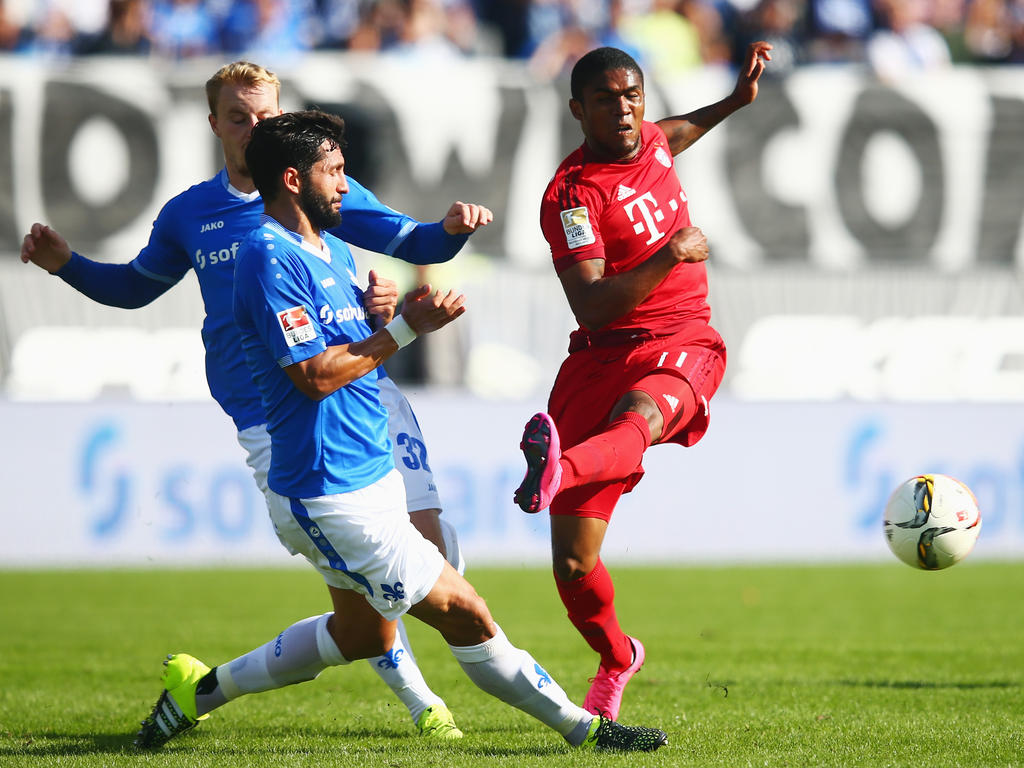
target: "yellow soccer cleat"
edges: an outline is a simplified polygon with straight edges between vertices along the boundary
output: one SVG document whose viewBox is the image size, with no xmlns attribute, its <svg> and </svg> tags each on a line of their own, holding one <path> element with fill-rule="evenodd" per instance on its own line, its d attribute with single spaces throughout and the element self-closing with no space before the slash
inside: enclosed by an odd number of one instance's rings
<svg viewBox="0 0 1024 768">
<path fill-rule="evenodd" d="M 463 738 L 463 733 L 456 725 L 453 716 L 444 704 L 436 704 L 429 707 L 422 712 L 417 722 L 417 728 L 421 737 L 437 740 L 457 740 Z"/>
<path fill-rule="evenodd" d="M 149 749 L 159 748 L 172 738 L 195 727 L 199 720 L 207 719 L 208 713 L 197 717 L 196 696 L 197 683 L 211 670 L 204 663 L 187 654 L 170 654 L 164 662 L 165 669 L 162 675 L 164 690 L 149 716 L 143 722 L 134 742 L 137 747 Z"/>
</svg>

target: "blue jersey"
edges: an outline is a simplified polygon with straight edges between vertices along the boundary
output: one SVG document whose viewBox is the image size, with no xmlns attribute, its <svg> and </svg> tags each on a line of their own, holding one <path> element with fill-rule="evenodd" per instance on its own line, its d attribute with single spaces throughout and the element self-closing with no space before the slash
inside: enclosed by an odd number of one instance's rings
<svg viewBox="0 0 1024 768">
<path fill-rule="evenodd" d="M 354 260 L 344 242 L 324 232 L 322 248 L 314 247 L 270 217 L 263 216 L 261 226 L 245 238 L 235 254 L 234 296 L 233 309 L 246 362 L 262 398 L 272 450 L 268 482 L 272 490 L 286 497 L 305 498 L 357 490 L 380 479 L 394 467 L 387 427 L 387 412 L 380 400 L 377 377 L 371 372 L 318 401 L 297 389 L 283 368 L 321 354 L 328 346 L 360 341 L 371 334 L 363 304 L 363 295 L 356 282 Z"/>
<path fill-rule="evenodd" d="M 178 282 L 192 268 L 198 277 L 206 312 L 202 332 L 206 355 L 206 374 L 212 395 L 240 430 L 266 422 L 258 393 L 252 382 L 241 351 L 231 309 L 234 263 L 243 238 L 259 224 L 263 209 L 259 193 L 244 194 L 230 186 L 225 168 L 214 177 L 189 188 L 166 203 L 155 221 L 148 244 L 130 264 L 137 273 L 168 287 Z M 380 203 L 373 194 L 349 177 L 349 192 L 343 199 L 341 225 L 331 231 L 350 244 L 417 263 L 433 263 L 451 258 L 466 241 L 466 236 L 447 236 L 439 224 L 423 224 Z M 113 306 L 131 306 L 129 292 L 110 279 L 98 280 L 100 268 L 109 266 L 78 258 L 68 266 L 73 275 L 60 275 L 88 295 Z M 96 296 L 103 290 L 108 296 Z"/>
</svg>

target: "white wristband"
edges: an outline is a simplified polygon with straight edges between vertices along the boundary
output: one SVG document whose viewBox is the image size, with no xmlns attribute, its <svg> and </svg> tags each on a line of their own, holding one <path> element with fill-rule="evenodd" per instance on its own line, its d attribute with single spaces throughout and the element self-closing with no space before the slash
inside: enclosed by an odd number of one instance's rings
<svg viewBox="0 0 1024 768">
<path fill-rule="evenodd" d="M 399 348 L 406 346 L 417 338 L 417 334 L 408 324 L 402 315 L 398 314 L 384 327 L 397 343 Z"/>
</svg>

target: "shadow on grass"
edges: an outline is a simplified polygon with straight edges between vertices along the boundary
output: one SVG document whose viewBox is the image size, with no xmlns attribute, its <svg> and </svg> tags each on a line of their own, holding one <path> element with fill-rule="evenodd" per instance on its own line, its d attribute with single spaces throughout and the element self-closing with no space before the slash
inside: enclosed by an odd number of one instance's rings
<svg viewBox="0 0 1024 768">
<path fill-rule="evenodd" d="M 308 733 L 302 733 L 293 728 L 270 726 L 261 728 L 235 730 L 233 734 L 189 733 L 161 750 L 139 750 L 133 745 L 134 734 L 77 734 L 46 732 L 15 735 L 7 732 L 0 741 L 0 766 L 10 757 L 35 758 L 116 755 L 131 756 L 184 753 L 199 749 L 204 755 L 219 755 L 227 759 L 237 756 L 248 757 L 261 753 L 268 755 L 331 754 L 332 744 L 347 743 L 350 750 L 363 755 L 387 757 L 397 749 L 422 749 L 434 753 L 440 748 L 454 753 L 486 757 L 555 757 L 573 749 L 559 739 L 552 738 L 551 743 L 496 746 L 486 735 L 487 730 L 499 733 L 502 729 L 486 729 L 465 740 L 441 744 L 421 740 L 409 732 L 378 728 L 346 727 L 335 729 L 317 729 Z M 232 736 L 237 736 L 237 743 L 231 743 Z"/>
<path fill-rule="evenodd" d="M 134 734 L 92 734 L 88 735 L 46 732 L 16 736 L 11 735 L 10 739 L 15 744 L 0 744 L 0 762 L 6 756 L 32 756 L 36 757 L 114 754 L 137 754 L 138 750 L 133 745 Z"/>
<path fill-rule="evenodd" d="M 508 747 L 489 747 L 485 745 L 469 746 L 457 750 L 462 753 L 484 757 L 521 757 L 525 756 L 544 757 L 555 757 L 573 753 L 576 748 L 571 747 L 563 742 L 549 745 L 516 748 Z"/>
<path fill-rule="evenodd" d="M 300 725 L 234 725 L 217 733 L 211 728 L 193 733 L 189 738 L 195 738 L 196 735 L 213 738 L 231 738 L 236 735 L 240 740 L 264 740 L 285 743 L 295 740 L 328 739 L 363 741 L 374 739 L 400 740 L 417 738 L 415 732 L 411 730 L 356 724 L 338 723 L 328 727 L 320 726 L 304 728 Z"/>
<path fill-rule="evenodd" d="M 972 690 L 985 689 L 1006 689 L 1017 688 L 1021 685 L 1016 682 L 999 680 L 991 681 L 974 681 L 954 682 L 950 681 L 896 680 L 839 680 L 839 684 L 844 686 L 853 687 L 902 689 Z"/>
</svg>

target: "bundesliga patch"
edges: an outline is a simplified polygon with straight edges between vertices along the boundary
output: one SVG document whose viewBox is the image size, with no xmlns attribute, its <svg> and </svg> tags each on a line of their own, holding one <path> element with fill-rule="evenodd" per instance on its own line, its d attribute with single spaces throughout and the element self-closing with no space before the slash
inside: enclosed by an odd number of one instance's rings
<svg viewBox="0 0 1024 768">
<path fill-rule="evenodd" d="M 572 249 L 591 244 L 596 241 L 589 219 L 588 210 L 585 206 L 564 210 L 560 213 L 561 219 L 567 242 L 567 246 Z"/>
<path fill-rule="evenodd" d="M 316 331 L 307 314 L 305 307 L 300 305 L 277 313 L 277 317 L 287 344 L 291 347 L 316 338 Z"/>
</svg>

